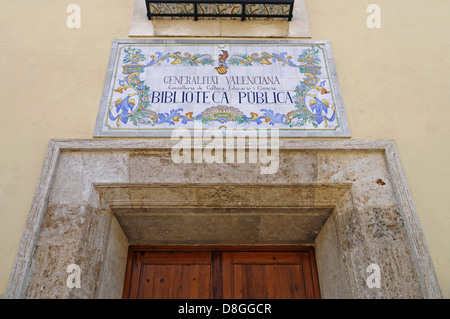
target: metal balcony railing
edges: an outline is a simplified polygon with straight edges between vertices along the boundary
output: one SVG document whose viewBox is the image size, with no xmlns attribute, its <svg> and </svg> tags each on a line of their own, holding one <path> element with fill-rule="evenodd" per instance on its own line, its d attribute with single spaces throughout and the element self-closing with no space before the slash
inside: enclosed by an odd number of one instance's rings
<svg viewBox="0 0 450 319">
<path fill-rule="evenodd" d="M 147 16 L 149 20 L 154 19 L 182 19 L 205 20 L 225 19 L 246 20 L 272 20 L 291 21 L 293 12 L 294 0 L 217 0 L 192 0 L 188 1 L 178 0 L 146 0 Z"/>
</svg>

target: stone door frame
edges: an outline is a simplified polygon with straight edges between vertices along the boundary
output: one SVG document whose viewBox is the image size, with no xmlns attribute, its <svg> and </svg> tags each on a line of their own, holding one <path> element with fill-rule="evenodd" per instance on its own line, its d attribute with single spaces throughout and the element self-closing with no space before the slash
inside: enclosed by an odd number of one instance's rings
<svg viewBox="0 0 450 319">
<path fill-rule="evenodd" d="M 116 279 L 125 271 L 127 247 L 132 244 L 251 244 L 315 245 L 321 291 L 324 298 L 441 298 L 441 293 L 421 227 L 395 144 L 389 140 L 280 140 L 280 172 L 274 176 L 260 177 L 258 164 L 192 164 L 188 167 L 170 162 L 170 151 L 176 142 L 168 139 L 97 139 L 91 140 L 51 140 L 49 146 L 10 279 L 5 298 L 120 298 L 124 282 Z M 69 289 L 65 285 L 67 263 L 79 263 L 83 272 L 83 287 Z M 365 282 L 366 268 L 370 263 L 380 263 L 382 275 L 382 288 L 368 288 Z M 183 225 L 205 222 L 193 238 L 194 232 L 182 232 Z M 156 225 L 148 239 L 137 226 L 144 224 Z M 173 213 L 173 209 L 183 209 L 179 219 Z M 204 219 L 195 214 L 202 208 Z M 64 258 L 59 255 L 58 248 L 65 252 Z M 307 229 L 298 228 L 307 221 Z M 189 175 L 194 168 L 199 175 Z M 232 223 L 233 227 L 218 227 Z M 276 215 L 268 211 L 276 208 Z M 49 267 L 52 257 L 57 259 Z M 167 172 L 176 172 L 174 177 Z"/>
</svg>

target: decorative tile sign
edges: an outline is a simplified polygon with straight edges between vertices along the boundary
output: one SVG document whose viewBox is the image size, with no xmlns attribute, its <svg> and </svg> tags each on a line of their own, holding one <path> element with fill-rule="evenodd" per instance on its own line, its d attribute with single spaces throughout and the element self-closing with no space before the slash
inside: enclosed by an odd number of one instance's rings
<svg viewBox="0 0 450 319">
<path fill-rule="evenodd" d="M 97 120 L 94 137 L 170 137 L 173 130 L 179 128 L 191 130 L 197 128 L 219 130 L 233 129 L 233 131 L 263 128 L 278 128 L 280 137 L 350 137 L 329 41 L 302 41 L 298 40 L 270 41 L 233 40 L 217 42 L 210 40 L 115 40 L 113 46 L 102 99 Z"/>
</svg>

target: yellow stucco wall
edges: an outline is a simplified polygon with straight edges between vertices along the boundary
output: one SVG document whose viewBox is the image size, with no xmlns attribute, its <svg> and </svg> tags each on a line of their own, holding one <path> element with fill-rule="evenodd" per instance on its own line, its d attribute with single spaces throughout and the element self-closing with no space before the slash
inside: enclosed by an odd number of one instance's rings
<svg viewBox="0 0 450 319">
<path fill-rule="evenodd" d="M 312 39 L 327 39 L 331 42 L 349 124 L 353 139 L 394 139 L 398 146 L 402 162 L 424 231 L 444 298 L 450 298 L 450 231 L 450 188 L 448 184 L 450 177 L 450 110 L 448 106 L 450 99 L 450 18 L 450 0 L 305 0 L 309 17 Z M 49 140 L 53 138 L 92 138 L 94 126 L 101 97 L 112 40 L 116 38 L 127 38 L 135 0 L 0 0 L 0 93 L 1 98 L 0 169 L 0 296 L 5 292 L 38 179 Z M 81 29 L 66 28 L 66 7 L 72 3 L 81 5 Z M 367 7 L 371 2 L 381 6 L 381 29 L 369 29 L 366 25 Z"/>
</svg>

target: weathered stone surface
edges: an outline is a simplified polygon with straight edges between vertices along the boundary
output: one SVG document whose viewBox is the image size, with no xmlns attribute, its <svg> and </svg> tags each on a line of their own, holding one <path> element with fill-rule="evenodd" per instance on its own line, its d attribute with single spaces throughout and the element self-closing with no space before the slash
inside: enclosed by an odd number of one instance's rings
<svg viewBox="0 0 450 319">
<path fill-rule="evenodd" d="M 85 246 L 102 252 L 106 249 L 107 245 L 111 222 L 111 214 L 108 212 L 99 210 L 94 208 L 90 208 L 87 212 L 86 218 L 86 222 L 83 229 L 82 244 Z"/>
<path fill-rule="evenodd" d="M 269 164 L 255 163 L 250 163 L 248 159 L 243 163 L 226 163 L 225 151 L 223 157 L 223 163 L 214 163 L 213 165 L 204 162 L 200 163 L 193 163 L 174 164 L 172 160 L 170 151 L 134 151 L 129 154 L 129 181 L 135 183 L 159 183 L 163 181 L 167 183 L 228 183 L 241 182 L 244 175 L 248 183 L 259 183 L 263 184 L 276 183 L 290 184 L 291 183 L 311 183 L 317 181 L 317 154 L 314 152 L 285 152 L 279 159 L 278 169 L 275 174 L 260 175 L 261 167 L 269 166 Z"/>
<path fill-rule="evenodd" d="M 333 214 L 327 221 L 316 238 L 315 245 L 317 265 L 319 276 L 319 281 L 321 293 L 321 297 L 325 299 L 351 298 L 352 294 L 346 267 L 345 266 L 345 257 L 342 253 L 343 250 L 340 243 L 337 225 L 336 224 L 336 214 Z"/>
<path fill-rule="evenodd" d="M 331 215 L 332 209 L 325 209 L 321 210 L 317 209 L 312 209 L 311 212 L 301 213 L 297 214 L 284 212 L 284 209 L 279 209 L 277 214 L 265 214 L 261 215 L 258 236 L 258 241 L 262 243 L 271 244 L 275 243 L 282 244 L 306 244 L 313 245 L 315 239 L 330 215 Z"/>
<path fill-rule="evenodd" d="M 81 245 L 78 255 L 77 263 L 81 269 L 81 288 L 72 288 L 69 298 L 74 299 L 93 299 L 98 295 L 102 285 L 102 282 L 100 281 L 101 273 L 105 259 L 105 250 L 99 250 Z"/>
<path fill-rule="evenodd" d="M 404 241 L 408 238 L 404 228 L 404 223 L 403 219 L 399 213 L 397 207 L 390 207 L 386 208 L 376 207 L 372 207 L 363 213 L 362 215 L 365 219 L 365 223 L 367 226 L 368 231 L 366 235 L 371 236 L 374 240 L 391 241 Z"/>
<path fill-rule="evenodd" d="M 391 206 L 397 203 L 384 156 L 383 152 L 326 152 L 320 152 L 318 155 L 318 183 L 351 183 L 355 197 L 355 204 L 358 206 Z"/>
<path fill-rule="evenodd" d="M 35 270 L 32 276 L 26 295 L 31 298 L 93 298 L 98 288 L 98 279 L 105 255 L 111 220 L 110 214 L 87 205 L 80 205 L 76 206 L 60 204 L 49 206 L 42 225 L 39 240 L 33 260 Z M 66 268 L 73 263 L 81 267 L 81 288 L 75 288 L 69 289 L 66 285 L 66 280 L 69 275 Z"/>
<path fill-rule="evenodd" d="M 92 191 L 93 183 L 110 182 L 128 182 L 128 155 L 120 152 L 81 152 L 69 151 L 67 152 L 62 152 L 59 161 L 54 182 L 50 196 L 49 202 L 55 204 L 74 204 L 87 203 L 90 199 Z"/>
<path fill-rule="evenodd" d="M 25 298 L 48 299 L 65 299 L 69 298 L 70 290 L 66 284 L 68 274 L 67 267 L 71 264 L 78 264 L 79 246 L 71 242 L 54 245 L 49 244 L 37 245 L 35 253 L 33 257 L 33 270 L 32 277 L 27 287 Z"/>
<path fill-rule="evenodd" d="M 122 294 L 124 283 L 124 275 L 126 267 L 128 248 L 128 240 L 119 224 L 115 218 L 111 218 L 111 222 L 110 233 L 103 270 L 101 275 L 100 282 L 103 282 L 99 294 L 94 297 L 104 299 L 117 299 L 122 298 Z"/>
<path fill-rule="evenodd" d="M 332 211 L 332 208 L 312 209 L 272 208 L 188 208 L 181 207 L 177 208 L 130 208 L 112 209 L 131 245 L 132 244 L 240 244 L 244 243 L 251 244 L 313 244 L 315 238 Z"/>
<path fill-rule="evenodd" d="M 86 220 L 86 210 L 89 209 L 86 205 L 67 205 L 63 204 L 61 205 L 49 205 L 42 224 L 39 239 L 40 244 L 46 243 L 55 245 L 70 242 L 76 242 L 82 239 L 82 228 Z"/>
</svg>

